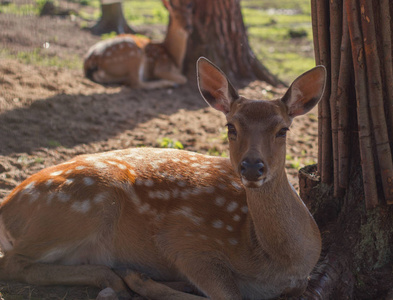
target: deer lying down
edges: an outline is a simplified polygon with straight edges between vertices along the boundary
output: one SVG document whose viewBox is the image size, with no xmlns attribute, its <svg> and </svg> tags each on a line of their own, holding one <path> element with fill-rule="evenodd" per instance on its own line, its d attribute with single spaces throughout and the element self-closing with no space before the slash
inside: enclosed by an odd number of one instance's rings
<svg viewBox="0 0 393 300">
<path fill-rule="evenodd" d="M 0 206 L 0 245 L 4 255 L 0 262 L 0 279 L 20 281 L 40 285 L 93 285 L 102 288 L 110 287 L 119 294 L 125 291 L 124 281 L 114 272 L 123 267 L 146 274 L 156 281 L 188 281 L 212 300 L 269 299 L 283 294 L 300 295 L 307 286 L 307 278 L 319 258 L 321 247 L 320 233 L 311 215 L 289 182 L 285 172 L 286 133 L 294 117 L 304 114 L 315 106 L 323 94 L 325 83 L 325 68 L 320 66 L 307 72 L 295 80 L 282 98 L 274 101 L 250 100 L 240 96 L 222 72 L 206 59 L 200 58 L 197 65 L 199 88 L 204 99 L 213 107 L 226 115 L 231 159 L 215 157 L 179 150 L 144 148 L 130 149 L 80 156 L 59 165 L 47 168 L 28 178 L 12 191 Z M 164 299 L 194 299 L 198 296 L 184 294 L 179 298 L 170 297 Z M 149 295 L 145 288 L 145 296 L 155 300 L 165 298 Z"/>
<path fill-rule="evenodd" d="M 153 43 L 149 39 L 129 34 L 120 35 L 116 37 L 99 42 L 91 47 L 85 57 L 84 62 L 84 70 L 85 76 L 94 81 L 103 84 L 116 83 L 125 84 L 135 88 L 151 89 L 171 87 L 186 83 L 187 79 L 182 73 L 184 56 L 185 56 L 188 38 L 192 27 L 192 1 L 176 0 L 161 0 L 169 13 L 169 21 L 166 38 L 162 43 Z"/>
</svg>

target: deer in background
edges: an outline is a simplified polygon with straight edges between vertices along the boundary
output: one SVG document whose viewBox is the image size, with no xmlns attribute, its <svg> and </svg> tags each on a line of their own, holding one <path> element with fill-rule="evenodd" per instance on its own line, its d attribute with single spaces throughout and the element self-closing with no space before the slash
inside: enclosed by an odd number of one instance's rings
<svg viewBox="0 0 393 300">
<path fill-rule="evenodd" d="M 129 149 L 79 156 L 67 162 L 43 170 L 28 178 L 12 191 L 0 206 L 0 246 L 5 255 L 0 261 L 0 280 L 13 280 L 41 285 L 94 285 L 121 295 L 126 291 L 125 284 L 150 299 L 201 299 L 197 295 L 182 294 L 179 298 L 149 295 L 150 288 L 136 289 L 146 282 L 134 284 L 120 270 L 125 268 L 143 273 L 157 281 L 188 281 L 207 297 L 215 300 L 268 299 L 284 294 L 297 295 L 302 294 L 308 283 L 307 278 L 318 260 L 321 249 L 320 233 L 312 216 L 288 180 L 285 170 L 286 134 L 294 117 L 304 114 L 317 104 L 324 91 L 326 72 L 324 67 L 319 66 L 298 77 L 281 99 L 269 101 L 247 99 L 239 95 L 223 73 L 205 58 L 200 58 L 197 65 L 199 88 L 204 99 L 213 107 L 226 115 L 230 153 L 230 159 L 203 155 L 182 150 L 145 148 Z"/>
<path fill-rule="evenodd" d="M 121 35 L 107 40 L 101 41 L 91 47 L 85 57 L 84 64 L 84 70 L 85 76 L 96 82 L 104 84 L 115 83 L 127 84 L 133 88 L 151 89 L 173 87 L 187 82 L 187 78 L 182 74 L 183 62 L 185 56 L 188 38 L 192 29 L 192 1 L 182 0 L 161 0 L 169 13 L 169 22 L 165 39 L 162 43 L 157 43 L 151 42 L 148 38 L 127 34 Z"/>
</svg>

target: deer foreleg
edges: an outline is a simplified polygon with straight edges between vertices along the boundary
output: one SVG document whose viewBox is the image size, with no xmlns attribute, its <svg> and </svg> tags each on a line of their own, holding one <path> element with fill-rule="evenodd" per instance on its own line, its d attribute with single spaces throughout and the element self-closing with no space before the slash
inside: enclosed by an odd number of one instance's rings
<svg viewBox="0 0 393 300">
<path fill-rule="evenodd" d="M 23 260 L 15 259 L 7 259 L 7 257 L 3 257 L 0 261 L 0 280 L 9 280 L 23 282 L 34 285 L 64 285 L 71 286 L 76 285 L 81 286 L 91 286 L 101 288 L 101 289 L 109 287 L 113 289 L 119 297 L 129 297 L 126 286 L 121 278 L 108 267 L 99 265 L 62 265 L 39 263 L 30 263 Z"/>
<path fill-rule="evenodd" d="M 174 82 L 176 84 L 181 85 L 187 83 L 187 79 L 185 76 L 180 73 L 176 72 L 164 71 L 156 71 L 155 73 L 155 77 L 160 78 Z"/>
</svg>

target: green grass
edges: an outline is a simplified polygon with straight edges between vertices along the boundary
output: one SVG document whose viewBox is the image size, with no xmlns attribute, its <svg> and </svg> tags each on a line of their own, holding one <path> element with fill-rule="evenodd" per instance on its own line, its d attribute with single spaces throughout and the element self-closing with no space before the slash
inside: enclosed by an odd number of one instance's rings
<svg viewBox="0 0 393 300">
<path fill-rule="evenodd" d="M 311 68 L 315 65 L 312 48 L 311 8 L 309 0 L 298 0 L 294 1 L 282 0 L 272 1 L 244 0 L 241 1 L 243 17 L 247 30 L 250 44 L 255 54 L 270 71 L 281 79 L 288 83 L 295 79 L 298 75 Z M 294 32 L 297 33 L 303 33 L 307 36 L 300 38 L 292 38 L 290 34 Z"/>
<path fill-rule="evenodd" d="M 31 64 L 41 66 L 50 66 L 62 68 L 73 69 L 82 69 L 82 59 L 77 56 L 70 57 L 66 59 L 62 59 L 57 56 L 53 54 L 46 53 L 46 50 L 41 48 L 36 48 L 31 51 L 18 51 L 17 53 L 13 53 L 6 49 L 0 49 L 0 57 L 12 58 L 16 58 L 21 62 L 27 64 Z"/>
</svg>

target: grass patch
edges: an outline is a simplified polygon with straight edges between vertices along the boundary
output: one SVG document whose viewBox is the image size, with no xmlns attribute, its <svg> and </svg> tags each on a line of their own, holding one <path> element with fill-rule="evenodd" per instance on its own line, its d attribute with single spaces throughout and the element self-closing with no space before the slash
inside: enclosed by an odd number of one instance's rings
<svg viewBox="0 0 393 300">
<path fill-rule="evenodd" d="M 0 49 L 0 56 L 8 58 L 16 59 L 23 63 L 27 64 L 31 64 L 41 66 L 49 66 L 62 68 L 73 69 L 82 69 L 82 59 L 76 55 L 72 57 L 65 59 L 59 57 L 53 53 L 47 53 L 45 49 L 40 48 L 36 48 L 31 51 L 18 51 L 17 53 L 13 53 L 9 50 L 5 49 Z"/>
<path fill-rule="evenodd" d="M 12 2 L 6 5 L 0 5 L 0 13 L 7 14 L 11 14 L 21 16 L 35 15 L 39 15 L 40 9 L 39 5 L 35 4 L 26 4 L 18 5 Z"/>
</svg>

